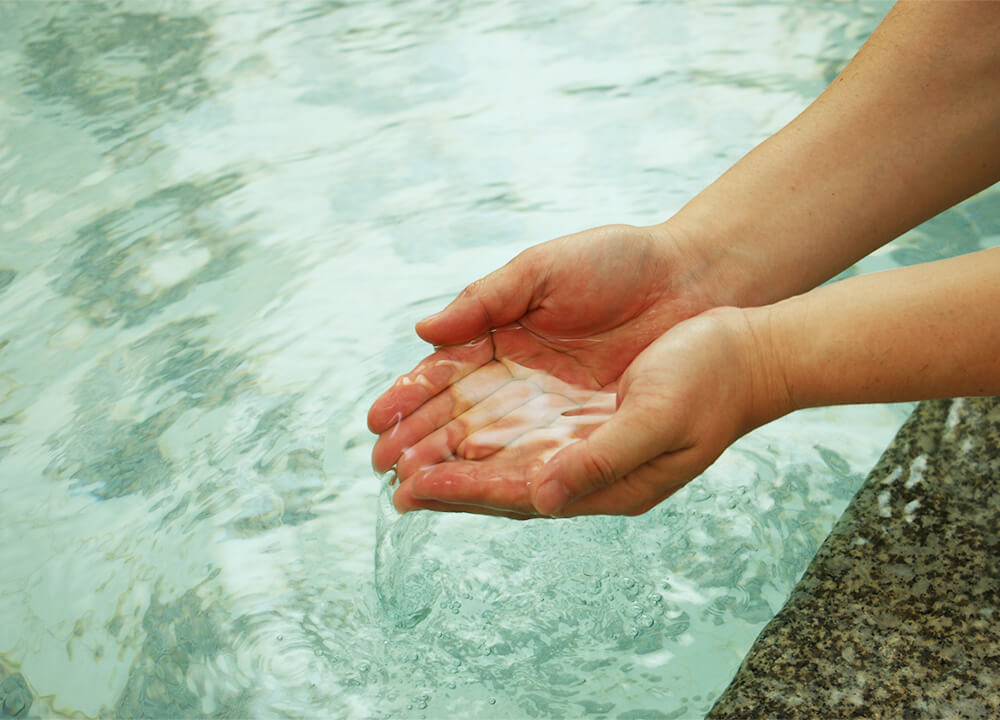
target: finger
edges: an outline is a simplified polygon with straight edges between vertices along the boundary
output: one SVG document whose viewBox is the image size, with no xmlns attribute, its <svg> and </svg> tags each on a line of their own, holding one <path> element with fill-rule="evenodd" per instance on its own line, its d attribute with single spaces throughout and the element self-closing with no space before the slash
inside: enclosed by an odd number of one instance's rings
<svg viewBox="0 0 1000 720">
<path fill-rule="evenodd" d="M 497 420 L 469 434 L 456 449 L 456 455 L 467 460 L 479 460 L 491 455 L 513 443 L 528 432 L 549 426 L 566 412 L 576 409 L 579 404 L 561 395 L 543 394 L 529 401 Z M 568 437 L 572 430 L 567 426 L 557 429 L 557 432 L 565 433 Z"/>
<path fill-rule="evenodd" d="M 508 370 L 502 363 L 490 362 L 462 378 L 446 390 L 436 395 L 384 433 L 376 441 L 372 454 L 373 466 L 377 472 L 385 472 L 395 464 L 404 449 L 412 446 L 469 409 L 484 400 L 513 379 Z"/>
<path fill-rule="evenodd" d="M 368 414 L 368 428 L 377 435 L 383 433 L 440 392 L 493 359 L 493 346 L 490 336 L 483 336 L 463 344 L 440 348 L 422 361 L 410 372 L 398 378 L 394 385 L 374 402 Z"/>
<path fill-rule="evenodd" d="M 469 461 L 450 461 L 423 469 L 402 484 L 400 490 L 406 489 L 401 497 L 419 501 L 434 501 L 448 504 L 491 509 L 505 513 L 512 513 L 520 515 L 538 515 L 532 504 L 527 479 L 528 464 Z"/>
<path fill-rule="evenodd" d="M 534 481 L 533 504 L 540 513 L 546 515 L 558 514 L 570 501 L 610 485 L 644 463 L 671 449 L 669 440 L 664 434 L 664 428 L 651 428 L 650 414 L 643 411 L 637 402 L 626 397 L 618 411 L 605 423 L 596 428 L 587 440 L 569 445 L 552 458 L 540 471 Z"/>
<path fill-rule="evenodd" d="M 532 401 L 530 412 L 520 408 L 493 424 L 471 434 L 458 448 L 456 454 L 465 459 L 482 460 L 506 448 L 515 449 L 524 454 L 533 452 L 546 460 L 558 450 L 578 440 L 587 438 L 600 425 L 610 419 L 614 406 L 614 395 L 611 393 L 611 407 L 603 400 L 590 400 L 580 405 L 568 399 L 549 395 L 543 396 L 544 407 L 539 401 Z"/>
<path fill-rule="evenodd" d="M 402 513 L 418 510 L 429 510 L 441 512 L 458 512 L 503 517 L 518 520 L 525 520 L 539 517 L 537 513 L 529 514 L 520 513 L 513 511 L 473 504 L 449 503 L 436 500 L 415 498 L 410 491 L 409 483 L 403 483 L 395 492 L 393 496 L 393 502 L 396 509 Z"/>
<path fill-rule="evenodd" d="M 453 457 L 459 445 L 470 434 L 498 420 L 538 396 L 541 391 L 534 383 L 512 380 L 501 387 L 501 391 L 496 392 L 473 406 L 453 420 L 402 451 L 396 464 L 398 474 L 403 480 L 420 469 Z"/>
<path fill-rule="evenodd" d="M 530 249 L 517 256 L 504 266 L 468 286 L 443 310 L 417 323 L 416 330 L 422 339 L 437 345 L 462 343 L 491 329 L 514 322 L 526 314 L 535 303 L 548 269 L 540 263 L 538 250 Z"/>
</svg>

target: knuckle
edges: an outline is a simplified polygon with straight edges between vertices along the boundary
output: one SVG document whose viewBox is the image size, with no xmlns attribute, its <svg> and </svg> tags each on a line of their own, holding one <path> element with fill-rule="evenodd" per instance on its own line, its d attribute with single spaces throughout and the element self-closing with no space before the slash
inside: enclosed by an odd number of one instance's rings
<svg viewBox="0 0 1000 720">
<path fill-rule="evenodd" d="M 472 298 L 478 296 L 482 290 L 486 278 L 480 278 L 467 285 L 460 293 L 460 297 L 467 298 Z"/>
<path fill-rule="evenodd" d="M 613 464 L 606 456 L 601 453 L 588 453 L 582 459 L 583 468 L 589 485 L 594 488 L 603 488 L 611 486 L 618 478 Z"/>
</svg>

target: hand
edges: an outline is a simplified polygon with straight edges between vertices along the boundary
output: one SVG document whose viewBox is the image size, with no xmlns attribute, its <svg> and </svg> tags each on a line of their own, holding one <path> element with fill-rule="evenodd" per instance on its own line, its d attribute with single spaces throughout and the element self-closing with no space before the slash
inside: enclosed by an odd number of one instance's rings
<svg viewBox="0 0 1000 720">
<path fill-rule="evenodd" d="M 617 387 L 617 410 L 609 417 L 604 403 L 597 421 L 567 445 L 561 436 L 562 448 L 544 462 L 546 432 L 529 430 L 519 443 L 504 448 L 482 460 L 448 461 L 415 470 L 396 492 L 395 503 L 402 510 L 419 509 L 456 510 L 524 517 L 543 515 L 638 514 L 647 511 L 705 470 L 737 437 L 791 409 L 766 344 L 760 344 L 761 331 L 753 332 L 745 311 L 729 308 L 710 311 L 676 326 L 642 352 L 621 377 Z"/>
<path fill-rule="evenodd" d="M 397 475 L 405 482 L 407 466 L 398 467 L 402 453 L 486 399 L 498 404 L 505 393 L 495 392 L 514 376 L 504 374 L 501 361 L 540 371 L 576 387 L 596 391 L 611 387 L 639 352 L 672 325 L 715 304 L 694 279 L 703 262 L 695 250 L 686 250 L 679 237 L 664 226 L 649 228 L 607 226 L 560 238 L 527 250 L 504 267 L 465 289 L 445 310 L 417 324 L 417 334 L 440 348 L 394 385 L 373 404 L 368 419 L 370 430 L 381 435 L 373 452 L 373 465 L 382 473 L 397 464 Z M 458 447 L 456 442 L 438 443 L 442 460 Z M 496 419 L 503 408 L 486 406 L 482 415 Z"/>
</svg>

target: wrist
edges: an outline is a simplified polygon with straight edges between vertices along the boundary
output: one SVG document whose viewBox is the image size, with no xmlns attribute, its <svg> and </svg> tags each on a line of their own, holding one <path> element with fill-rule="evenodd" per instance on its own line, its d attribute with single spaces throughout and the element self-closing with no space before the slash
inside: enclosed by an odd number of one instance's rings
<svg viewBox="0 0 1000 720">
<path fill-rule="evenodd" d="M 691 222 L 687 215 L 680 213 L 664 222 L 646 227 L 655 244 L 668 259 L 675 297 L 684 297 L 690 305 L 688 317 L 716 308 L 732 306 L 737 307 L 747 307 L 747 293 L 742 292 L 738 279 L 749 277 L 748 268 L 739 269 L 730 250 L 717 236 L 711 224 Z"/>
<path fill-rule="evenodd" d="M 788 381 L 788 362 L 791 346 L 781 341 L 774 324 L 774 306 L 769 305 L 743 309 L 735 308 L 725 310 L 728 316 L 727 321 L 734 326 L 741 339 L 741 354 L 744 359 L 743 373 L 746 379 L 746 432 L 779 418 L 795 410 L 800 409 Z"/>
<path fill-rule="evenodd" d="M 723 197 L 711 186 L 668 220 L 652 228 L 660 237 L 667 236 L 672 238 L 688 267 L 687 280 L 696 285 L 708 308 L 730 306 L 743 308 L 768 304 L 809 288 L 812 279 L 802 282 L 786 264 L 792 249 L 786 248 L 776 234 L 762 235 L 749 210 L 738 211 L 736 201 L 719 205 Z"/>
</svg>

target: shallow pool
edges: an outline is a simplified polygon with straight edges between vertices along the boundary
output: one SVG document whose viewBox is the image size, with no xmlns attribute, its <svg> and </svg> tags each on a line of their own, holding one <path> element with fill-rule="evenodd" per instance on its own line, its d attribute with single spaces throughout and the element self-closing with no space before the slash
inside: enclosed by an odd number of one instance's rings
<svg viewBox="0 0 1000 720">
<path fill-rule="evenodd" d="M 757 142 L 789 120 L 824 87 L 887 10 L 888 3 L 555 2 L 166 0 L 51 2 L 0 2 L 0 669 L 21 673 L 33 695 L 32 715 L 167 717 L 313 716 L 342 718 L 701 717 L 725 686 L 755 635 L 780 606 L 833 522 L 905 415 L 907 407 L 855 407 L 797 413 L 747 436 L 699 480 L 643 518 L 520 523 L 471 516 L 394 515 L 370 467 L 365 411 L 378 392 L 425 354 L 411 327 L 469 281 L 537 241 L 597 224 L 660 222 Z M 997 196 L 986 194 L 902 239 L 859 266 L 876 269 L 998 244 Z"/>
</svg>

